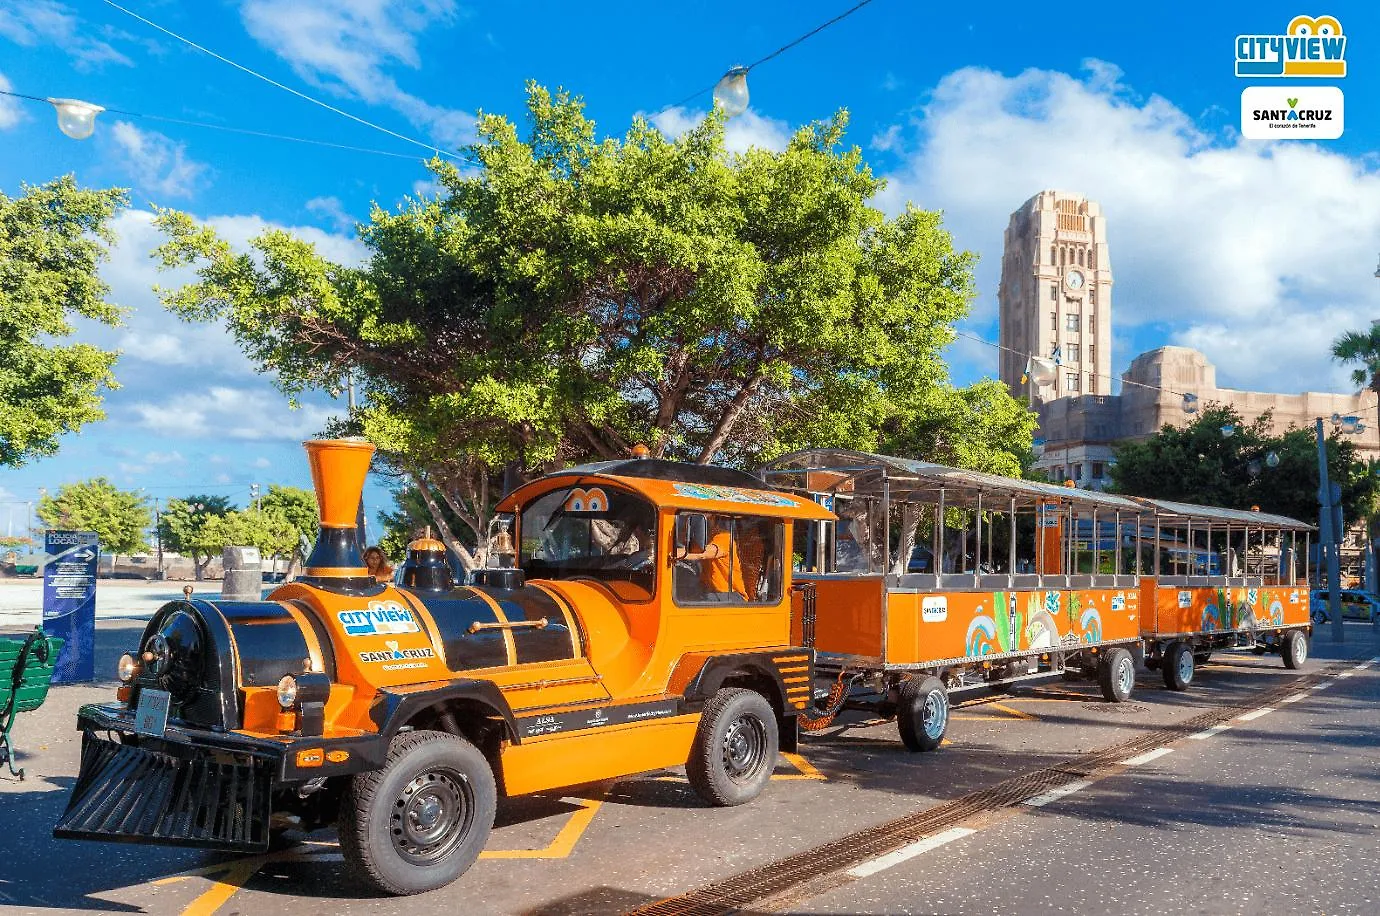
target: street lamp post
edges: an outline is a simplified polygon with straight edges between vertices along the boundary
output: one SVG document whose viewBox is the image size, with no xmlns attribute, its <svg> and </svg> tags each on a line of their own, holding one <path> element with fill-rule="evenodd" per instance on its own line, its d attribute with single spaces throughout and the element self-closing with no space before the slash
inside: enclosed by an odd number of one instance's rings
<svg viewBox="0 0 1380 916">
<path fill-rule="evenodd" d="M 1323 419 L 1319 416 L 1315 426 L 1319 464 L 1320 539 L 1319 546 L 1325 557 L 1327 572 L 1327 589 L 1332 638 L 1339 643 L 1344 642 L 1344 627 L 1340 606 L 1340 562 L 1339 558 L 1341 529 L 1340 506 L 1340 488 L 1330 483 L 1328 473 L 1326 439 L 1324 434 Z"/>
</svg>

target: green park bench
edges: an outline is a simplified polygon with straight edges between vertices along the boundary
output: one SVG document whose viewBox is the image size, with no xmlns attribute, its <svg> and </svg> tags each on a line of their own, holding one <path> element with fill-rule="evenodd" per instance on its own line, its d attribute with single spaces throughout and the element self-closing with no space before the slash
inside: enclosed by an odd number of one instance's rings
<svg viewBox="0 0 1380 916">
<path fill-rule="evenodd" d="M 0 635 L 0 762 L 8 766 L 10 773 L 21 780 L 25 777 L 23 768 L 15 770 L 10 735 L 18 713 L 33 711 L 40 707 L 47 696 L 57 656 L 63 640 L 45 636 L 39 627 L 33 633 L 25 635 Z"/>
</svg>

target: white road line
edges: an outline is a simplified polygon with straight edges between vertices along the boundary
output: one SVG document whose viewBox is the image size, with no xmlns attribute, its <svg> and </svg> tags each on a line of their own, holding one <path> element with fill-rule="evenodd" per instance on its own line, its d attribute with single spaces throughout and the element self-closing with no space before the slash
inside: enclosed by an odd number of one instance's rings
<svg viewBox="0 0 1380 916">
<path fill-rule="evenodd" d="M 1370 667 L 1373 661 L 1368 661 L 1359 664 L 1355 666 L 1353 670 L 1365 670 Z"/>
<path fill-rule="evenodd" d="M 1264 707 L 1242 714 L 1235 718 L 1239 721 L 1250 721 L 1257 719 L 1274 711 L 1274 707 Z"/>
<path fill-rule="evenodd" d="M 1292 695 L 1280 701 L 1284 704 L 1288 704 L 1301 701 L 1307 697 L 1307 692 L 1301 692 Z"/>
<path fill-rule="evenodd" d="M 1344 671 L 1335 676 L 1339 678 L 1350 678 L 1354 676 L 1354 671 Z"/>
<path fill-rule="evenodd" d="M 1370 663 L 1375 664 L 1380 663 L 1380 656 L 1376 656 L 1378 657 L 1373 657 L 1370 661 Z"/>
<path fill-rule="evenodd" d="M 1231 726 L 1224 723 L 1220 723 L 1203 731 L 1190 735 L 1189 737 L 1196 740 L 1204 740 L 1229 729 Z"/>
<path fill-rule="evenodd" d="M 1162 747 L 1123 761 L 1123 765 L 1130 766 L 1139 766 L 1157 759 L 1173 752 L 1173 748 L 1166 747 Z"/>
<path fill-rule="evenodd" d="M 971 828 L 955 827 L 914 842 L 883 856 L 864 862 L 848 870 L 847 874 L 855 878 L 865 878 L 901 863 L 926 852 L 975 833 Z"/>
<path fill-rule="evenodd" d="M 1025 800 L 1022 804 L 1033 807 L 1042 807 L 1052 802 L 1092 785 L 1092 781 L 1086 780 L 1080 780 L 1072 782 Z"/>
<path fill-rule="evenodd" d="M 1319 691 L 1327 689 L 1331 687 L 1333 682 L 1325 682 L 1314 685 L 1309 689 L 1316 691 Z"/>
</svg>

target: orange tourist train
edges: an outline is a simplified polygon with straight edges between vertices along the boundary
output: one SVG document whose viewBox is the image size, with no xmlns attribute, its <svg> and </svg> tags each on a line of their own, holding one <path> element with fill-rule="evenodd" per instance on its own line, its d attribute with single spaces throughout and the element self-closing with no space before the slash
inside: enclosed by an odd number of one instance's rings
<svg viewBox="0 0 1380 916">
<path fill-rule="evenodd" d="M 81 708 L 82 768 L 55 836 L 261 852 L 282 828 L 336 825 L 351 870 L 389 894 L 417 893 L 454 881 L 476 860 L 490 833 L 498 799 L 683 765 L 694 791 L 716 806 L 749 802 L 764 789 L 780 750 L 794 750 L 799 729 L 822 729 L 847 707 L 895 716 L 906 747 L 925 752 L 943 743 L 951 694 L 1055 675 L 1096 677 L 1111 702 L 1128 698 L 1147 639 L 1150 665 L 1183 656 L 1160 639 L 1202 651 L 1231 644 L 1284 652 L 1286 663 L 1302 661 L 1297 642 L 1309 632 L 1289 607 L 1275 620 L 1276 595 L 1245 572 L 1237 588 L 1257 612 L 1248 627 L 1239 613 L 1210 631 L 1185 629 L 1162 609 L 1210 585 L 1142 574 L 1173 563 L 1173 527 L 1184 509 L 877 455 L 823 449 L 786 456 L 754 475 L 732 469 L 631 457 L 570 468 L 532 481 L 502 498 L 489 533 L 490 564 L 467 585 L 454 584 L 443 545 L 426 537 L 412 543 L 397 585 L 377 582 L 361 561 L 354 522 L 374 446 L 359 440 L 306 442 L 321 513 L 320 536 L 302 577 L 255 603 L 187 598 L 160 607 L 120 666 L 116 701 Z M 1243 542 L 1249 568 L 1261 529 L 1294 533 L 1308 526 L 1262 516 Z M 1281 533 L 1274 543 L 1274 577 L 1290 579 L 1306 552 L 1283 552 Z M 1204 545 L 1236 543 L 1229 532 L 1195 526 Z M 1147 530 L 1155 530 L 1153 561 L 1146 561 Z"/>
</svg>

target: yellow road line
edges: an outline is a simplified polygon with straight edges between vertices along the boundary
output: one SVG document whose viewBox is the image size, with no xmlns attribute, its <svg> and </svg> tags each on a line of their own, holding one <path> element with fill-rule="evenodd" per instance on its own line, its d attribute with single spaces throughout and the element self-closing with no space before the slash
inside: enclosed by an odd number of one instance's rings
<svg viewBox="0 0 1380 916">
<path fill-rule="evenodd" d="M 771 780 L 827 780 L 826 776 L 819 771 L 799 754 L 784 751 L 779 754 L 798 770 L 799 774 L 787 774 L 773 775 Z"/>
<path fill-rule="evenodd" d="M 530 850 L 486 850 L 480 854 L 480 859 L 555 859 L 568 857 L 603 803 L 603 798 L 598 799 L 571 799 L 580 807 L 562 827 L 550 844 L 542 849 Z"/>
<path fill-rule="evenodd" d="M 213 881 L 211 888 L 201 894 L 187 907 L 183 910 L 183 916 L 211 916 L 233 896 L 265 863 L 267 857 L 257 857 L 230 864 L 223 878 Z"/>
<path fill-rule="evenodd" d="M 1038 716 L 1018 710 L 1003 703 L 992 703 L 990 708 L 1002 711 L 1010 716 L 1021 719 L 1030 720 L 1038 720 Z"/>
</svg>

